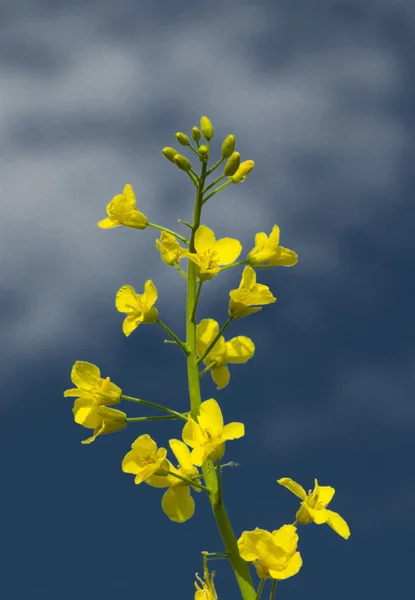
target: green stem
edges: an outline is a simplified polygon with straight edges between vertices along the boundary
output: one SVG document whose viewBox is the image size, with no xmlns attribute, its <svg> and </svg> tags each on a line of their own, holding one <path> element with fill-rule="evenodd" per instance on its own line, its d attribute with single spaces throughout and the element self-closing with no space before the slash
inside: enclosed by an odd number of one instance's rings
<svg viewBox="0 0 415 600">
<path fill-rule="evenodd" d="M 220 176 L 212 182 L 203 190 L 203 194 L 204 194 L 208 191 L 223 179 L 227 176 L 223 174 Z"/>
<path fill-rule="evenodd" d="M 256 600 L 260 600 L 260 599 L 264 585 L 265 581 L 266 581 L 265 578 L 263 580 L 262 578 L 259 584 L 256 596 Z"/>
<path fill-rule="evenodd" d="M 190 228 L 191 229 L 192 229 L 192 225 L 189 223 L 183 220 L 179 219 L 178 218 L 178 222 Z"/>
<path fill-rule="evenodd" d="M 222 503 L 222 488 L 221 469 L 220 460 L 216 461 L 216 472 L 218 484 L 217 501 L 218 503 Z"/>
<path fill-rule="evenodd" d="M 233 182 L 230 180 L 229 180 L 220 186 L 205 198 L 204 198 L 202 203 L 204 204 L 205 203 L 212 197 L 227 186 Z"/>
<path fill-rule="evenodd" d="M 174 420 L 180 418 L 174 415 L 169 415 L 163 416 L 165 415 L 161 416 L 146 416 L 142 417 L 126 418 L 126 422 L 128 423 L 133 422 L 152 421 L 157 420 Z"/>
<path fill-rule="evenodd" d="M 211 490 L 205 486 L 193 480 L 173 472 L 169 471 L 168 475 L 170 475 L 185 482 L 206 492 L 209 494 L 211 493 Z"/>
<path fill-rule="evenodd" d="M 174 231 L 156 224 L 148 222 L 148 226 L 159 230 L 162 231 L 169 233 L 186 244 L 189 247 L 189 243 L 188 239 Z"/>
<path fill-rule="evenodd" d="M 217 163 L 207 171 L 206 176 L 208 176 L 227 159 L 223 158 L 222 156 Z"/>
<path fill-rule="evenodd" d="M 197 149 L 196 149 L 190 144 L 187 146 L 195 153 L 198 158 L 200 158 L 200 155 Z"/>
<path fill-rule="evenodd" d="M 272 583 L 272 587 L 270 595 L 270 600 L 274 600 L 275 596 L 275 595 L 277 580 L 274 579 Z"/>
<path fill-rule="evenodd" d="M 182 349 L 186 355 L 187 357 L 188 353 L 188 350 L 185 344 L 171 331 L 169 327 L 164 324 L 160 319 L 156 319 L 156 323 L 160 325 L 171 337 Z"/>
<path fill-rule="evenodd" d="M 188 421 L 188 414 L 183 414 L 168 408 L 162 405 L 157 404 L 152 402 L 125 395 L 121 395 L 121 399 L 128 401 L 134 402 L 155 408 L 176 416 L 176 417 L 186 421 Z"/>
<path fill-rule="evenodd" d="M 185 272 L 181 269 L 177 263 L 174 263 L 174 266 L 179 273 L 187 280 L 187 276 Z"/>
<path fill-rule="evenodd" d="M 199 177 L 193 169 L 190 169 L 190 171 L 187 171 L 187 173 L 195 186 L 198 187 L 200 183 Z"/>
<path fill-rule="evenodd" d="M 243 260 L 245 261 L 241 261 L 230 264 L 232 265 L 226 265 L 228 266 L 221 267 L 220 272 L 233 268 L 239 266 L 248 264 L 248 260 Z"/>
<path fill-rule="evenodd" d="M 209 345 L 201 357 L 197 360 L 197 364 L 198 364 L 203 361 L 215 345 L 234 318 L 233 316 L 229 316 L 227 320 L 223 326 L 219 331 L 218 333 Z"/>
<path fill-rule="evenodd" d="M 255 600 L 255 592 L 248 565 L 240 556 L 236 539 L 222 500 L 218 501 L 218 484 L 214 466 L 211 460 L 207 460 L 202 468 L 205 482 L 211 491 L 209 497 L 218 528 L 240 589 L 243 600 Z M 187 299 L 186 306 L 186 346 L 189 352 L 187 359 L 187 369 L 191 412 L 192 418 L 197 419 L 199 412 L 201 401 L 200 383 L 196 351 L 196 326 L 194 309 L 196 297 L 196 264 L 189 260 L 188 265 Z M 196 194 L 191 237 L 189 247 L 190 252 L 195 252 L 194 241 L 195 233 L 200 224 L 202 201 L 202 193 L 207 171 L 207 165 L 203 162 L 201 170 L 200 182 Z"/>
<path fill-rule="evenodd" d="M 193 315 L 192 316 L 194 321 L 196 321 L 196 313 L 199 300 L 203 283 L 203 281 L 199 281 L 197 284 L 196 296 L 195 300 L 194 305 Z"/>
<path fill-rule="evenodd" d="M 213 361 L 201 371 L 199 373 L 199 378 L 201 377 L 215 366 L 216 362 L 217 361 Z"/>
</svg>

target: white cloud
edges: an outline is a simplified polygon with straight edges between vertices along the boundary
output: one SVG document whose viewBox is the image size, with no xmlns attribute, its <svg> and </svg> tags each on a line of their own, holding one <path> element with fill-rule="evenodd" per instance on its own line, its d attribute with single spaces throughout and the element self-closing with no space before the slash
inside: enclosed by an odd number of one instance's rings
<svg viewBox="0 0 415 600">
<path fill-rule="evenodd" d="M 11 67 L 2 73 L 1 127 L 4 133 L 0 147 L 6 161 L 0 184 L 3 207 L 0 244 L 3 289 L 28 299 L 21 312 L 7 327 L 9 347 L 23 358 L 56 340 L 50 324 L 57 324 L 66 340 L 84 333 L 76 327 L 78 312 L 90 304 L 91 295 L 113 294 L 120 278 L 140 280 L 139 264 L 151 236 L 146 233 L 97 232 L 95 225 L 110 198 L 127 182 L 134 184 L 141 207 L 154 220 L 172 227 L 176 219 L 190 213 L 193 192 L 184 176 L 157 153 L 150 155 L 148 136 L 140 140 L 140 127 L 148 134 L 146 120 L 151 116 L 157 124 L 158 111 L 171 109 L 181 116 L 163 135 L 164 145 L 173 144 L 175 129 L 190 129 L 201 112 L 208 114 L 217 126 L 218 138 L 235 131 L 244 156 L 256 159 L 257 169 L 243 186 L 233 186 L 207 206 L 205 222 L 216 227 L 219 235 L 232 235 L 250 244 L 256 230 L 269 229 L 276 220 L 283 225 L 284 243 L 298 249 L 304 268 L 325 276 L 339 268 L 342 259 L 338 239 L 348 227 L 362 228 L 379 207 L 393 200 L 382 190 L 393 185 L 399 174 L 398 161 L 407 141 L 399 118 L 382 110 L 380 102 L 392 95 L 399 79 L 399 66 L 385 48 L 365 42 L 352 48 L 341 43 L 316 47 L 313 54 L 297 54 L 282 67 L 262 71 L 254 65 L 252 50 L 244 42 L 266 30 L 267 16 L 260 8 L 238 5 L 239 10 L 225 8 L 208 22 L 197 23 L 197 38 L 188 22 L 163 31 L 163 36 L 146 35 L 131 43 L 100 35 L 92 19 L 65 14 L 52 22 L 45 18 L 19 20 L 8 35 L 24 37 L 26 43 L 42 44 L 45 52 L 57 57 L 57 66 L 48 72 Z M 134 116 L 136 144 L 117 136 L 70 141 L 74 125 L 102 117 L 114 131 L 127 115 Z M 151 253 L 142 268 L 143 278 L 153 273 L 163 293 L 174 294 L 182 283 L 160 262 L 156 252 Z M 303 168 L 307 161 L 317 160 L 316 174 Z"/>
</svg>

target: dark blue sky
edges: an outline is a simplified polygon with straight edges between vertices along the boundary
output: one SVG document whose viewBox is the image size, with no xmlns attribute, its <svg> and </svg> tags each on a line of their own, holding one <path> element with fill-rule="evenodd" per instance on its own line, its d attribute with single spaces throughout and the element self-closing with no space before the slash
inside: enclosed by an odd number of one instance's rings
<svg viewBox="0 0 415 600">
<path fill-rule="evenodd" d="M 143 326 L 126 339 L 121 332 L 122 316 L 114 308 L 115 292 L 124 283 L 140 289 L 149 277 L 158 286 L 160 318 L 183 333 L 184 281 L 159 260 L 152 231 L 99 230 L 95 223 L 105 216 L 105 204 L 129 182 L 134 186 L 140 207 L 151 221 L 173 228 L 178 217 L 190 221 L 194 194 L 186 178 L 160 155 L 161 147 L 174 144 L 175 131 L 189 131 L 205 113 L 215 124 L 217 150 L 226 134 L 234 133 L 243 159 L 254 159 L 257 167 L 244 184 L 227 190 L 207 204 L 204 221 L 221 236 L 237 237 L 248 251 L 257 232 L 281 226 L 281 243 L 299 252 L 295 268 L 264 271 L 260 276 L 278 298 L 277 303 L 231 326 L 228 336 L 249 335 L 256 344 L 256 356 L 245 365 L 231 367 L 231 385 L 218 393 L 209 377 L 203 378 L 203 396 L 220 400 L 226 421 L 244 421 L 247 437 L 229 444 L 226 457 L 242 466 L 224 473 L 224 496 L 236 534 L 258 527 L 271 530 L 293 520 L 297 500 L 274 481 L 291 476 L 309 490 L 314 479 L 337 488 L 332 507 L 348 521 L 353 535 L 345 542 L 328 527 L 310 525 L 300 530 L 301 573 L 279 586 L 278 600 L 303 597 L 336 600 L 397 597 L 410 594 L 415 553 L 414 402 L 415 380 L 413 261 L 415 257 L 413 193 L 414 53 L 415 8 L 411 1 L 287 1 L 171 2 L 21 0 L 0 4 L 1 135 L 0 311 L 2 380 L 0 438 L 3 477 L 0 594 L 9 600 L 31 597 L 46 600 L 193 598 L 194 573 L 202 570 L 200 550 L 223 550 L 205 496 L 198 496 L 195 516 L 183 526 L 170 522 L 160 509 L 161 493 L 145 485 L 137 487 L 119 466 L 135 437 L 148 431 L 162 445 L 181 434 L 179 425 L 169 422 L 133 427 L 82 447 L 87 431 L 72 423 L 72 400 L 61 395 L 70 386 L 70 370 L 76 359 L 93 362 L 128 394 L 188 410 L 186 374 L 181 352 L 167 344 L 157 327 Z M 236 269 L 208 283 L 199 316 L 225 319 L 229 290 L 240 281 Z M 219 600 L 238 597 L 227 563 L 216 563 Z M 142 414 L 134 407 L 126 406 L 131 416 Z"/>
</svg>

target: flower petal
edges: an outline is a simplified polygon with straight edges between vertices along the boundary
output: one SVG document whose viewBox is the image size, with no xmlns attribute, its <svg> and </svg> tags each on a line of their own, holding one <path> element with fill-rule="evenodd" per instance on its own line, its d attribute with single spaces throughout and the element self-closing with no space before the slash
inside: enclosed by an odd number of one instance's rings
<svg viewBox="0 0 415 600">
<path fill-rule="evenodd" d="M 97 366 L 85 361 L 76 361 L 72 368 L 71 375 L 71 379 L 74 384 L 79 388 L 85 390 L 90 390 L 100 385 L 101 381 L 99 368 Z"/>
<path fill-rule="evenodd" d="M 128 285 L 125 285 L 120 288 L 117 293 L 115 302 L 117 310 L 121 312 L 128 313 L 133 312 L 137 310 L 137 295 L 133 287 Z"/>
<path fill-rule="evenodd" d="M 281 580 L 286 579 L 296 574 L 300 569 L 302 565 L 302 559 L 300 553 L 296 552 L 288 561 L 285 568 L 276 570 L 270 568 L 269 573 L 272 578 L 277 580 Z"/>
<path fill-rule="evenodd" d="M 294 494 L 303 500 L 306 500 L 307 496 L 307 495 L 303 487 L 299 484 L 294 481 L 290 478 L 282 478 L 278 480 L 276 482 L 285 487 Z"/>
<path fill-rule="evenodd" d="M 190 417 L 188 421 L 184 426 L 182 433 L 183 440 L 186 444 L 192 448 L 196 447 L 204 442 L 204 437 L 199 424 Z"/>
<path fill-rule="evenodd" d="M 291 555 L 296 551 L 298 543 L 298 536 L 296 527 L 292 525 L 284 525 L 278 529 L 272 532 L 272 538 L 275 545 L 283 549 L 286 554 Z"/>
<path fill-rule="evenodd" d="M 137 315 L 127 316 L 124 320 L 122 326 L 122 330 L 124 334 L 128 337 L 143 321 L 144 320 L 144 316 L 143 314 L 139 314 Z"/>
<path fill-rule="evenodd" d="M 244 531 L 240 537 L 237 542 L 238 547 L 241 558 L 246 561 L 249 562 L 259 559 L 259 551 L 258 547 L 260 543 L 264 541 L 269 539 L 271 534 L 268 531 L 257 528 L 253 531 Z"/>
<path fill-rule="evenodd" d="M 237 336 L 226 342 L 226 362 L 233 363 L 244 363 L 250 359 L 254 355 L 255 349 L 254 344 L 251 339 L 245 336 Z"/>
<path fill-rule="evenodd" d="M 214 438 L 220 436 L 223 428 L 223 418 L 221 410 L 218 403 L 215 399 L 210 399 L 201 403 L 200 408 L 200 412 L 198 418 L 198 422 L 202 430 L 210 429 L 211 437 Z"/>
<path fill-rule="evenodd" d="M 176 486 L 167 490 L 163 496 L 162 501 L 162 509 L 169 518 L 170 520 L 181 523 L 186 521 L 193 516 L 195 508 L 195 503 L 191 495 L 189 486 Z"/>
<path fill-rule="evenodd" d="M 230 380 L 230 373 L 228 368 L 225 364 L 221 366 L 215 366 L 211 369 L 211 373 L 213 381 L 217 384 L 217 389 L 222 389 L 227 386 Z"/>
<path fill-rule="evenodd" d="M 294 266 L 298 261 L 298 255 L 294 251 L 281 246 L 279 246 L 278 251 L 269 258 L 269 263 L 275 266 Z"/>
<path fill-rule="evenodd" d="M 101 220 L 97 223 L 97 226 L 103 229 L 106 229 L 113 228 L 121 225 L 119 222 L 112 218 L 107 217 Z"/>
<path fill-rule="evenodd" d="M 156 288 L 152 280 L 147 280 L 144 287 L 144 293 L 142 298 L 143 300 L 144 309 L 147 310 L 154 305 L 158 297 L 158 293 Z"/>
<path fill-rule="evenodd" d="M 256 273 L 254 269 L 248 265 L 244 269 L 242 274 L 241 281 L 239 287 L 239 289 L 249 289 L 255 285 L 256 283 Z"/>
<path fill-rule="evenodd" d="M 224 426 L 223 428 L 221 437 L 223 441 L 237 439 L 243 437 L 245 434 L 245 428 L 243 423 L 237 422 L 233 422 Z"/>
<path fill-rule="evenodd" d="M 330 510 L 326 510 L 326 513 L 328 513 L 327 524 L 338 534 L 345 539 L 348 539 L 350 536 L 350 530 L 348 525 L 344 519 L 336 512 Z"/>
<path fill-rule="evenodd" d="M 216 242 L 213 249 L 217 252 L 218 262 L 221 265 L 227 265 L 233 263 L 239 256 L 242 250 L 242 246 L 239 240 L 234 239 L 230 238 L 222 238 Z"/>
<path fill-rule="evenodd" d="M 124 188 L 123 193 L 125 197 L 126 202 L 125 203 L 125 208 L 128 209 L 134 209 L 136 206 L 136 199 L 135 194 L 131 185 L 130 184 L 126 184 Z"/>
<path fill-rule="evenodd" d="M 211 229 L 204 225 L 200 225 L 195 234 L 194 243 L 195 249 L 198 254 L 202 254 L 214 246 L 216 240 L 214 232 Z"/>
<path fill-rule="evenodd" d="M 219 327 L 218 322 L 213 319 L 202 319 L 196 327 L 196 347 L 198 355 L 201 356 L 218 333 L 219 331 Z"/>
<path fill-rule="evenodd" d="M 183 470 L 188 471 L 194 471 L 192 460 L 191 462 L 191 454 L 186 444 L 179 440 L 175 439 L 171 439 L 169 442 L 170 447 L 180 465 Z"/>
</svg>

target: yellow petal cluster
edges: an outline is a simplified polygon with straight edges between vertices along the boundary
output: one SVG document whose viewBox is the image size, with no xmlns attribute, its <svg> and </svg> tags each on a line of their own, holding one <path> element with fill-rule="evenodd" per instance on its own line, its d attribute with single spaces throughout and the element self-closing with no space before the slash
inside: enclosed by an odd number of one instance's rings
<svg viewBox="0 0 415 600">
<path fill-rule="evenodd" d="M 214 583 L 215 572 L 213 571 L 210 573 L 206 570 L 204 574 L 204 580 L 196 574 L 197 583 L 195 581 L 195 586 L 196 590 L 194 600 L 218 600 L 218 598 Z"/>
<path fill-rule="evenodd" d="M 201 403 L 200 410 L 197 421 L 190 417 L 183 429 L 182 436 L 184 442 L 193 449 L 191 453 L 191 460 L 194 465 L 201 467 L 207 458 L 216 461 L 221 459 L 224 453 L 226 441 L 243 437 L 245 433 L 245 429 L 243 424 L 238 422 L 234 422 L 224 425 L 222 413 L 218 403 L 212 398 Z"/>
<path fill-rule="evenodd" d="M 297 551 L 298 537 L 296 529 L 293 525 L 284 525 L 279 529 L 272 532 L 257 528 L 253 531 L 247 531 L 243 532 L 237 543 L 240 555 L 246 562 L 254 562 L 259 578 L 271 578 L 277 580 L 281 580 L 286 579 L 296 574 L 302 566 L 301 554 Z"/>
<path fill-rule="evenodd" d="M 226 363 L 240 364 L 247 362 L 253 355 L 255 351 L 255 346 L 250 338 L 243 336 L 237 336 L 225 342 L 225 338 L 221 336 L 203 361 L 206 365 L 210 365 L 213 361 L 215 363 L 211 370 L 211 374 L 213 379 L 217 385 L 217 389 L 221 389 L 228 385 L 230 378 L 230 373 Z M 196 350 L 199 357 L 202 356 L 218 334 L 219 328 L 217 321 L 210 319 L 202 319 L 196 328 Z"/>
<path fill-rule="evenodd" d="M 193 516 L 195 508 L 195 504 L 190 492 L 190 484 L 178 478 L 174 477 L 174 473 L 190 479 L 195 479 L 198 481 L 199 474 L 198 470 L 193 464 L 191 458 L 191 454 L 187 446 L 180 440 L 173 439 L 169 441 L 170 447 L 178 462 L 177 469 L 169 461 L 169 474 L 164 476 L 154 475 L 147 479 L 146 483 L 155 487 L 169 487 L 162 499 L 162 508 L 166 515 L 173 521 L 183 523 Z M 194 487 L 195 491 L 200 491 L 200 488 Z"/>
<path fill-rule="evenodd" d="M 257 312 L 261 310 L 261 305 L 267 305 L 276 301 L 268 286 L 256 283 L 256 273 L 252 267 L 246 266 L 243 271 L 239 288 L 230 291 L 229 315 L 235 318 L 241 318 L 250 314 Z"/>
<path fill-rule="evenodd" d="M 136 198 L 132 186 L 128 184 L 124 187 L 123 193 L 115 196 L 107 206 L 107 211 L 108 217 L 98 222 L 98 227 L 105 229 L 116 227 L 121 225 L 132 228 L 139 229 L 143 229 L 147 228 L 148 220 L 146 216 L 136 208 Z"/>
<path fill-rule="evenodd" d="M 160 252 L 162 260 L 169 266 L 173 266 L 179 263 L 181 258 L 183 258 L 186 254 L 186 249 L 182 248 L 179 243 L 175 236 L 167 232 L 163 231 L 160 236 L 160 240 L 156 240 L 156 247 Z"/>
<path fill-rule="evenodd" d="M 260 265 L 266 263 L 275 266 L 294 266 L 298 261 L 298 255 L 293 251 L 279 245 L 280 233 L 280 228 L 275 224 L 269 236 L 263 232 L 256 234 L 255 239 L 255 246 L 248 254 L 248 260 L 250 265 Z"/>
<path fill-rule="evenodd" d="M 154 305 L 158 296 L 157 289 L 152 281 L 148 280 L 145 284 L 143 294 L 137 294 L 131 286 L 127 285 L 120 288 L 116 295 L 116 306 L 117 310 L 128 315 L 124 320 L 122 326 L 123 333 L 128 336 L 142 323 L 152 323 L 156 321 L 158 317 L 158 312 Z"/>
<path fill-rule="evenodd" d="M 170 465 L 166 458 L 167 452 L 165 448 L 157 448 L 156 442 L 147 434 L 143 434 L 137 438 L 131 447 L 132 449 L 124 458 L 122 464 L 122 470 L 127 473 L 135 474 L 135 483 L 139 484 L 153 475 L 159 475 L 163 476 L 168 474 Z"/>
<path fill-rule="evenodd" d="M 297 522 L 307 524 L 313 521 L 317 524 L 327 523 L 330 527 L 342 537 L 346 540 L 350 535 L 350 530 L 345 520 L 337 513 L 326 508 L 334 496 L 335 490 L 332 486 L 319 486 L 317 479 L 315 479 L 315 488 L 307 494 L 302 486 L 289 478 L 280 478 L 277 483 L 285 487 L 302 500 L 300 508 L 296 515 Z"/>
<path fill-rule="evenodd" d="M 78 361 L 72 366 L 71 379 L 77 388 L 68 389 L 64 393 L 64 397 L 76 397 L 73 408 L 75 422 L 87 428 L 93 429 L 93 435 L 81 443 L 92 443 L 98 435 L 110 433 L 122 429 L 126 426 L 126 413 L 105 406 L 119 403 L 123 391 L 117 385 L 111 382 L 109 377 L 103 379 L 97 366 L 85 361 Z"/>
<path fill-rule="evenodd" d="M 185 255 L 197 265 L 197 275 L 201 281 L 209 280 L 219 273 L 221 266 L 230 264 L 236 261 L 242 250 L 242 246 L 238 240 L 231 238 L 224 238 L 217 240 L 213 231 L 205 225 L 201 225 L 196 231 L 194 241 L 196 253 L 186 252 Z"/>
</svg>

